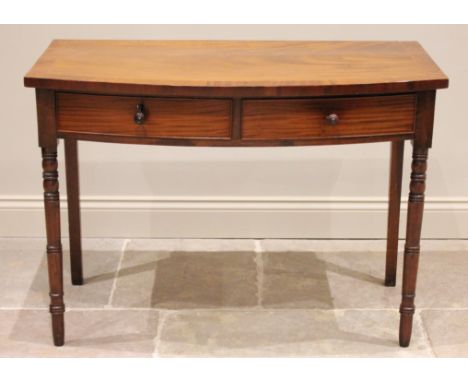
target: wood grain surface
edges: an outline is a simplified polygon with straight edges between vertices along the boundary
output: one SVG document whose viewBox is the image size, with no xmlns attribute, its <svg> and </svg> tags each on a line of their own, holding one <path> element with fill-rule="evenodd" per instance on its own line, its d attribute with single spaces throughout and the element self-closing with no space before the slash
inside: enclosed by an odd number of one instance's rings
<svg viewBox="0 0 468 382">
<path fill-rule="evenodd" d="M 59 132 L 79 132 L 120 136 L 164 138 L 231 138 L 231 101 L 223 99 L 170 99 L 139 97 L 128 97 L 93 95 L 58 93 L 56 97 L 57 113 L 57 126 Z M 134 120 L 137 104 L 144 104 L 145 118 L 143 124 L 136 124 Z"/>
<path fill-rule="evenodd" d="M 388 206 L 387 231 L 386 262 L 385 271 L 385 278 L 384 282 L 385 286 L 395 286 L 397 277 L 398 247 L 401 199 L 402 181 L 404 157 L 404 141 L 391 142 L 390 173 L 389 179 Z"/>
<path fill-rule="evenodd" d="M 77 140 L 91 140 L 104 142 L 201 146 L 281 146 L 356 143 L 392 141 L 392 153 L 386 285 L 395 285 L 396 257 L 404 139 L 413 139 L 413 156 L 407 219 L 399 341 L 401 346 L 408 347 L 411 337 L 424 201 L 427 156 L 432 140 L 436 88 L 448 87 L 448 80 L 418 43 L 413 42 L 207 41 L 105 41 L 55 40 L 25 77 L 25 86 L 36 87 L 39 137 L 43 160 L 44 197 L 52 324 L 54 344 L 59 346 L 64 344 L 64 316 L 62 258 L 57 162 L 57 138 L 65 138 L 70 218 L 73 283 L 82 284 L 81 253 L 79 223 L 79 196 Z"/>
<path fill-rule="evenodd" d="M 285 99 L 263 100 L 245 100 L 243 106 L 242 139 L 296 139 L 342 137 L 364 136 L 412 133 L 414 126 L 416 97 L 412 95 L 400 95 L 396 96 L 366 97 L 319 99 Z M 327 116 L 336 114 L 339 119 L 335 126 L 327 123 Z"/>
<path fill-rule="evenodd" d="M 82 253 L 81 238 L 80 196 L 79 175 L 78 146 L 78 142 L 74 139 L 65 139 L 64 144 L 66 175 L 66 182 L 68 213 L 68 226 L 70 249 L 69 248 L 70 256 L 71 280 L 73 285 L 83 285 L 83 277 Z"/>
<path fill-rule="evenodd" d="M 382 93 L 426 90 L 447 87 L 448 79 L 417 42 L 369 41 L 179 41 L 54 40 L 45 52 L 25 77 L 25 86 L 49 89 L 88 92 L 148 95 L 183 95 L 274 96 L 333 95 L 363 93 Z"/>
</svg>

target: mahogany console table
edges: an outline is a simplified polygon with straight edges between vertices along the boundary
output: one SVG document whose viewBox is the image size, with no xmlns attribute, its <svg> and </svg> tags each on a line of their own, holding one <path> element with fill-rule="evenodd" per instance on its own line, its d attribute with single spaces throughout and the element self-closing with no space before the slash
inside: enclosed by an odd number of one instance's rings
<svg viewBox="0 0 468 382">
<path fill-rule="evenodd" d="M 391 157 L 385 286 L 395 286 L 404 140 L 412 140 L 413 150 L 404 263 L 399 342 L 405 348 L 410 342 L 419 254 L 428 150 L 431 146 L 436 89 L 448 87 L 448 79 L 417 42 L 205 41 L 99 41 L 55 40 L 24 78 L 25 86 L 36 88 L 39 145 L 42 150 L 43 179 L 52 324 L 54 344 L 59 346 L 64 344 L 64 312 L 57 151 L 58 139 L 64 139 L 68 201 L 72 283 L 78 285 L 83 283 L 81 251 L 77 140 L 86 140 L 119 143 L 194 146 L 291 146 L 391 142 Z"/>
</svg>

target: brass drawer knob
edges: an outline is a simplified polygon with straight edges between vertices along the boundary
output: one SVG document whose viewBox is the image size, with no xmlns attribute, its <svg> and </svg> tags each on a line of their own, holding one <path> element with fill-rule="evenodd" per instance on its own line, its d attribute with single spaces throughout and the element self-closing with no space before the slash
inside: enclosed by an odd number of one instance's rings
<svg viewBox="0 0 468 382">
<path fill-rule="evenodd" d="M 134 120 L 136 124 L 141 124 L 143 123 L 145 119 L 144 106 L 143 104 L 137 104 L 136 109 L 136 114 L 135 112 Z"/>
<path fill-rule="evenodd" d="M 338 124 L 339 120 L 339 118 L 337 114 L 336 113 L 332 113 L 328 115 L 327 115 L 325 119 L 327 124 L 330 125 L 334 126 Z"/>
</svg>

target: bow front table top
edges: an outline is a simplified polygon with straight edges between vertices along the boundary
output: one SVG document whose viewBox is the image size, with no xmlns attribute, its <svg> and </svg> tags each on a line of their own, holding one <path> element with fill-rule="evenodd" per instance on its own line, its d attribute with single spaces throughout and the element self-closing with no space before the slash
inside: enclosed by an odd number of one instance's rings
<svg viewBox="0 0 468 382">
<path fill-rule="evenodd" d="M 432 143 L 436 89 L 448 87 L 448 79 L 417 42 L 387 41 L 116 41 L 91 40 L 54 40 L 24 78 L 25 86 L 36 88 L 39 145 L 42 150 L 47 247 L 53 338 L 56 346 L 64 344 L 64 312 L 57 156 L 58 140 L 64 139 L 65 149 L 72 283 L 78 285 L 83 283 L 81 248 L 77 140 L 125 143 L 198 146 L 280 146 L 391 142 L 390 176 L 385 285 L 395 287 L 404 141 L 412 140 L 413 151 L 404 260 L 399 342 L 402 347 L 410 344 L 423 211 L 427 155 Z"/>
</svg>

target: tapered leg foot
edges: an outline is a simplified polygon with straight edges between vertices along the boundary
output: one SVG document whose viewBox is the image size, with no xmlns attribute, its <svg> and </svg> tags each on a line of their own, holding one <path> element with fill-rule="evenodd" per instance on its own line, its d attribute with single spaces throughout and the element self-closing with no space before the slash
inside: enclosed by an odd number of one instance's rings
<svg viewBox="0 0 468 382">
<path fill-rule="evenodd" d="M 80 202 L 79 199 L 79 178 L 78 155 L 78 149 L 77 140 L 70 138 L 65 138 L 65 160 L 66 170 L 67 192 L 68 213 L 70 248 L 70 260 L 72 285 L 83 285 L 83 280 L 82 251 L 81 244 Z"/>
<path fill-rule="evenodd" d="M 400 311 L 401 315 L 400 318 L 399 339 L 399 343 L 400 347 L 408 347 L 410 343 L 412 330 L 413 318 L 413 312 L 407 314 Z"/>
<path fill-rule="evenodd" d="M 83 285 L 84 281 L 83 283 L 83 279 L 82 277 L 80 278 L 72 278 L 72 285 L 74 285 L 78 286 Z"/>
<path fill-rule="evenodd" d="M 65 308 L 63 300 L 63 268 L 61 238 L 60 221 L 59 186 L 58 180 L 57 161 L 57 150 L 55 146 L 54 148 L 42 148 L 42 155 L 44 201 L 47 239 L 47 258 L 50 294 L 50 310 L 52 321 L 52 328 L 54 344 L 60 347 L 64 342 L 64 314 Z"/>
<path fill-rule="evenodd" d="M 420 242 L 424 203 L 424 197 L 428 149 L 424 147 L 419 147 L 415 146 L 413 149 L 413 156 L 407 221 L 406 240 L 404 254 L 403 279 L 402 292 L 402 301 L 400 307 L 400 327 L 399 340 L 400 346 L 405 347 L 409 346 L 412 331 L 413 315 L 415 311 L 414 301 L 420 250 Z"/>
<path fill-rule="evenodd" d="M 400 214 L 402 179 L 403 160 L 404 148 L 404 141 L 391 142 L 391 156 L 389 188 L 389 203 L 388 212 L 387 235 L 387 249 L 386 256 L 385 279 L 384 286 L 396 286 L 397 261 Z"/>
<path fill-rule="evenodd" d="M 64 339 L 65 335 L 64 330 L 64 314 L 62 313 L 52 313 L 51 317 L 52 319 L 52 325 L 53 341 L 55 346 L 63 346 L 64 344 Z"/>
</svg>

